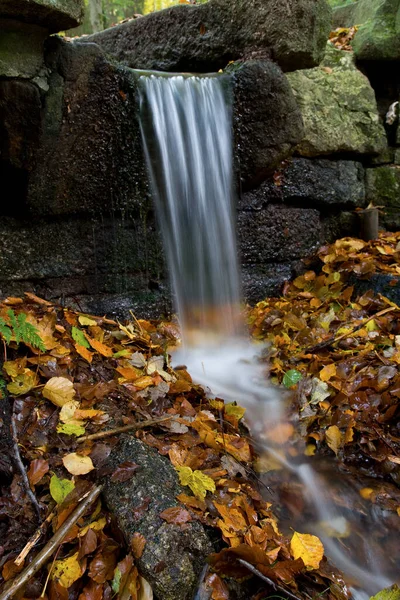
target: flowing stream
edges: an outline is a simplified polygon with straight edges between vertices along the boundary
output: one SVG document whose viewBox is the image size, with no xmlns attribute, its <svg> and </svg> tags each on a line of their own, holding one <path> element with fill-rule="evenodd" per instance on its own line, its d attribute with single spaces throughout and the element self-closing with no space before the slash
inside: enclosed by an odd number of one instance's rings
<svg viewBox="0 0 400 600">
<path fill-rule="evenodd" d="M 182 330 L 183 348 L 174 357 L 175 364 L 185 364 L 194 380 L 212 390 L 213 394 L 246 407 L 246 421 L 259 448 L 279 463 L 279 468 L 303 486 L 308 504 L 308 517 L 297 518 L 296 529 L 306 533 L 313 532 L 322 539 L 327 554 L 348 579 L 354 598 L 361 600 L 390 585 L 397 578 L 395 558 L 386 556 L 384 547 L 369 544 L 369 527 L 384 527 L 385 514 L 365 515 L 365 507 L 357 513 L 351 509 L 360 501 L 358 490 L 346 483 L 345 476 L 327 475 L 303 461 L 299 464 L 286 457 L 284 445 L 270 443 L 267 433 L 285 419 L 285 403 L 279 391 L 268 383 L 265 367 L 257 357 L 260 351 L 247 337 L 240 313 L 240 277 L 237 256 L 232 185 L 233 178 L 232 155 L 231 95 L 228 78 L 221 76 L 195 76 L 148 73 L 138 76 L 142 134 L 152 189 L 164 242 L 177 310 Z M 334 493 L 347 499 L 345 510 L 341 508 L 331 498 Z M 351 529 L 356 530 L 354 543 L 347 542 Z"/>
</svg>

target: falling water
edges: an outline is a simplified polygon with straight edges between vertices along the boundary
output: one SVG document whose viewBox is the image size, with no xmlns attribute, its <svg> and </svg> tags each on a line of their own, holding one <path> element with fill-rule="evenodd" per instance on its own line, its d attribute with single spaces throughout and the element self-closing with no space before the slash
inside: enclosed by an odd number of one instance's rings
<svg viewBox="0 0 400 600">
<path fill-rule="evenodd" d="M 341 539 L 352 518 L 348 509 L 344 514 L 332 499 L 334 477 L 324 477 L 308 464 L 295 465 L 291 459 L 285 458 L 284 444 L 270 446 L 269 432 L 285 419 L 285 404 L 276 389 L 268 384 L 264 368 L 256 356 L 260 352 L 246 336 L 240 316 L 240 292 L 232 196 L 232 136 L 229 80 L 222 76 L 181 76 L 149 73 L 139 77 L 140 111 L 142 134 L 152 189 L 164 242 L 176 305 L 182 329 L 183 349 L 175 358 L 176 363 L 186 364 L 194 380 L 210 388 L 214 394 L 229 400 L 236 400 L 246 408 L 247 423 L 258 446 L 275 458 L 289 477 L 295 477 L 304 487 L 313 517 L 296 525 L 298 530 L 313 531 L 323 539 L 326 552 L 354 585 L 353 596 L 361 600 L 389 585 L 395 578 L 392 571 L 387 577 L 378 560 L 377 552 L 368 545 L 368 532 L 364 522 L 363 542 L 365 549 L 360 558 L 348 554 Z M 340 488 L 351 506 L 357 500 L 358 492 L 349 491 L 348 486 Z M 345 479 L 342 475 L 334 481 L 340 486 Z M 331 531 L 326 535 L 327 522 Z"/>
</svg>

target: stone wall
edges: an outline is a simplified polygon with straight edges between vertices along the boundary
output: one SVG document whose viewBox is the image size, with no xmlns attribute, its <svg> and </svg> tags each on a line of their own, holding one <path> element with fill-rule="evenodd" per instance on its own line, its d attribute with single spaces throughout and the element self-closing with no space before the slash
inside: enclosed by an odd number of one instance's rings
<svg viewBox="0 0 400 600">
<path fill-rule="evenodd" d="M 140 316 L 153 316 L 170 310 L 170 292 L 144 164 L 137 113 L 136 76 L 131 67 L 224 69 L 231 76 L 234 93 L 235 160 L 238 202 L 238 230 L 245 296 L 251 302 L 270 294 L 279 294 L 285 281 L 305 269 L 302 259 L 312 254 L 321 243 L 359 232 L 357 212 L 371 202 L 385 206 L 381 223 L 388 228 L 399 227 L 399 170 L 400 138 L 396 117 L 390 126 L 385 121 L 387 109 L 398 89 L 383 76 L 384 69 L 355 62 L 353 52 L 340 52 L 326 42 L 331 22 L 326 0 L 300 0 L 294 5 L 276 0 L 212 0 L 201 6 L 179 6 L 117 26 L 100 34 L 69 41 L 47 35 L 80 19 L 80 0 L 63 3 L 63 11 L 51 12 L 47 0 L 37 0 L 38 10 L 23 10 L 24 0 L 19 0 L 19 16 L 13 11 L 0 13 L 0 28 L 12 41 L 8 54 L 0 50 L 0 171 L 3 187 L 0 228 L 0 292 L 3 296 L 31 290 L 49 299 L 72 304 L 83 310 L 121 315 L 133 308 Z M 30 46 L 22 46 L 18 35 L 29 33 Z"/>
</svg>

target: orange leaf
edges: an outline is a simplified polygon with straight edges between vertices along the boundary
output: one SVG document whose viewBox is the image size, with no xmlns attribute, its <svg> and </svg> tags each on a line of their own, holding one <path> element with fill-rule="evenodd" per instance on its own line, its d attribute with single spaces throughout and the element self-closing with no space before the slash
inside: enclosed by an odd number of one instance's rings
<svg viewBox="0 0 400 600">
<path fill-rule="evenodd" d="M 143 553 L 146 542 L 146 540 L 144 536 L 140 533 L 139 532 L 135 532 L 131 540 L 131 547 L 134 557 L 137 559 L 141 558 L 141 557 Z"/>
<path fill-rule="evenodd" d="M 45 460 L 40 458 L 38 459 L 34 459 L 30 464 L 29 470 L 27 474 L 31 487 L 35 486 L 43 477 L 49 470 L 49 463 Z"/>
<path fill-rule="evenodd" d="M 162 511 L 159 516 L 168 523 L 171 524 L 181 525 L 187 522 L 193 520 L 190 514 L 187 510 L 180 506 L 175 506 Z"/>
<path fill-rule="evenodd" d="M 92 362 L 93 357 L 93 353 L 83 346 L 76 343 L 74 345 L 77 352 L 77 353 L 90 363 Z"/>
<path fill-rule="evenodd" d="M 134 386 L 139 389 L 143 389 L 151 385 L 154 383 L 152 377 L 148 376 L 144 376 L 139 378 L 134 382 Z"/>
<path fill-rule="evenodd" d="M 88 341 L 92 347 L 93 348 L 100 354 L 106 357 L 111 357 L 113 354 L 113 349 L 108 346 L 92 338 L 85 333 L 85 336 Z"/>
</svg>

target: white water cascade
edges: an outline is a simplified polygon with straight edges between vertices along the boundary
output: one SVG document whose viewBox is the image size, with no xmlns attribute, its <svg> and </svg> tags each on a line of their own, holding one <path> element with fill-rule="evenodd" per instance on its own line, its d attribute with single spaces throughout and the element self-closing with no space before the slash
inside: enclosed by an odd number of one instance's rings
<svg viewBox="0 0 400 600">
<path fill-rule="evenodd" d="M 397 577 L 389 560 L 382 560 L 384 549 L 370 548 L 368 544 L 368 526 L 373 526 L 374 522 L 364 526 L 362 557 L 350 555 L 340 537 L 351 519 L 350 510 L 343 514 L 331 500 L 329 478 L 322 479 L 309 464 L 296 465 L 284 456 L 284 447 L 270 447 L 267 431 L 284 418 L 285 407 L 280 392 L 268 384 L 264 365 L 256 358 L 261 350 L 248 340 L 240 314 L 240 291 L 232 187 L 232 134 L 229 80 L 223 76 L 189 76 L 148 73 L 139 76 L 141 129 L 152 189 L 164 242 L 177 310 L 182 330 L 183 348 L 174 357 L 175 364 L 185 364 L 194 380 L 211 389 L 213 394 L 246 407 L 246 420 L 258 446 L 278 459 L 282 468 L 304 485 L 314 518 L 298 525 L 306 532 L 314 532 L 323 540 L 326 553 L 348 578 L 354 597 L 360 600 L 390 585 Z M 356 494 L 348 503 L 357 502 L 357 493 L 347 489 L 341 493 Z M 326 536 L 326 522 L 334 529 Z"/>
</svg>

